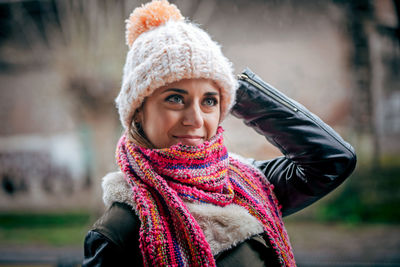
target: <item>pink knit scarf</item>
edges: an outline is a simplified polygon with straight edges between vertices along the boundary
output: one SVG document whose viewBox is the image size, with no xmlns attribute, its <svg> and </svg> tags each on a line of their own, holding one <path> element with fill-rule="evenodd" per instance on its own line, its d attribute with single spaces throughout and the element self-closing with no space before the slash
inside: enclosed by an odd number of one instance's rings
<svg viewBox="0 0 400 267">
<path fill-rule="evenodd" d="M 185 205 L 184 201 L 212 204 L 218 206 L 225 206 L 231 204 L 240 205 L 261 222 L 273 248 L 282 266 L 295 266 L 294 258 L 287 234 L 282 221 L 279 206 L 273 191 L 273 187 L 261 172 L 228 156 L 227 150 L 223 143 L 222 128 L 219 128 L 217 134 L 210 140 L 198 146 L 187 146 L 179 144 L 166 149 L 148 149 L 136 145 L 123 135 L 118 143 L 117 154 L 117 161 L 125 177 L 131 186 L 141 223 L 139 243 L 145 266 L 215 266 L 215 261 L 210 248 L 200 227 Z"/>
</svg>

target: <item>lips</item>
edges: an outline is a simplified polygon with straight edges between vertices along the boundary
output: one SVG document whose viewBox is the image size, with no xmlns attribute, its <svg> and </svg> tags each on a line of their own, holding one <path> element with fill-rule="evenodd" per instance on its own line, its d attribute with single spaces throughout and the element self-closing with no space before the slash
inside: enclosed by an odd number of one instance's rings
<svg viewBox="0 0 400 267">
<path fill-rule="evenodd" d="M 203 136 L 195 135 L 176 135 L 172 136 L 179 141 L 181 143 L 185 145 L 191 146 L 195 146 L 203 143 L 204 142 L 204 138 Z"/>
</svg>

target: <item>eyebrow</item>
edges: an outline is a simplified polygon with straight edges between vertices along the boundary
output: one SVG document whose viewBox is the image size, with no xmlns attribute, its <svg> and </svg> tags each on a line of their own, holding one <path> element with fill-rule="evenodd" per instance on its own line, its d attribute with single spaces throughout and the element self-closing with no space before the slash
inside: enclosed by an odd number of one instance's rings
<svg viewBox="0 0 400 267">
<path fill-rule="evenodd" d="M 206 93 L 204 94 L 206 95 L 213 96 L 217 96 L 220 94 L 217 92 L 208 92 Z"/>
<path fill-rule="evenodd" d="M 172 92 L 170 91 L 179 93 L 183 94 L 187 94 L 185 95 L 189 94 L 188 91 L 187 91 L 183 89 L 173 88 L 169 88 L 164 91 L 161 93 Z M 212 96 L 216 96 L 220 94 L 217 92 L 206 92 L 205 95 Z"/>
<path fill-rule="evenodd" d="M 174 88 L 171 88 L 167 89 L 161 93 L 171 92 L 170 91 L 179 93 L 184 94 L 188 94 L 188 91 L 182 89 Z"/>
</svg>

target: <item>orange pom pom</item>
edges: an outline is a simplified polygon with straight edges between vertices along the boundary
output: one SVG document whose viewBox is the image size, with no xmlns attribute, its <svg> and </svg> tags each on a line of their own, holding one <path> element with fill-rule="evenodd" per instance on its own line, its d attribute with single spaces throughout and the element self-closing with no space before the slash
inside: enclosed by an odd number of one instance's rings
<svg viewBox="0 0 400 267">
<path fill-rule="evenodd" d="M 129 47 L 131 47 L 133 43 L 139 35 L 151 29 L 159 26 L 165 23 L 170 20 L 178 21 L 184 19 L 179 10 L 174 4 L 170 4 L 167 0 L 162 0 L 160 1 L 153 1 L 144 5 L 141 7 L 134 9 L 129 18 L 126 22 L 126 42 Z"/>
</svg>

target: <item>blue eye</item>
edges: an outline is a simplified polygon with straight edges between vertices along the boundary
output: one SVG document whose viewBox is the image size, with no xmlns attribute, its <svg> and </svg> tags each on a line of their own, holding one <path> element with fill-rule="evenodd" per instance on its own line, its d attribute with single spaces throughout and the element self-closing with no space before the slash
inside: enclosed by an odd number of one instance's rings
<svg viewBox="0 0 400 267">
<path fill-rule="evenodd" d="M 218 102 L 217 99 L 213 98 L 209 97 L 211 98 L 207 98 L 204 100 L 204 104 L 207 106 L 213 106 L 217 105 Z"/>
<path fill-rule="evenodd" d="M 183 97 L 179 95 L 172 95 L 168 96 L 165 100 L 168 102 L 180 104 L 183 104 Z"/>
</svg>

